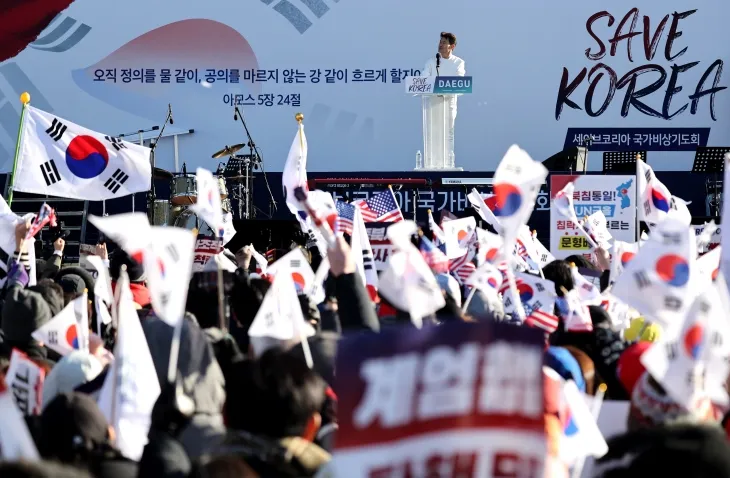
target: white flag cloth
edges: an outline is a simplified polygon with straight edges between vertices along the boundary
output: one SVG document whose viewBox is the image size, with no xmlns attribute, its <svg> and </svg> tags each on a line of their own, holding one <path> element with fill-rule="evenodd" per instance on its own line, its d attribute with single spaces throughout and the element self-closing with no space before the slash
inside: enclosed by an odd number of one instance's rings
<svg viewBox="0 0 730 478">
<path fill-rule="evenodd" d="M 205 264 L 202 269 L 202 271 L 209 272 L 216 272 L 219 267 L 223 270 L 231 273 L 235 273 L 238 267 L 235 263 L 228 258 L 225 254 L 221 252 L 215 255 L 209 260 Z"/>
<path fill-rule="evenodd" d="M 477 236 L 478 246 L 477 261 L 480 265 L 486 262 L 494 264 L 499 264 L 503 262 L 508 258 L 503 249 L 503 238 L 496 234 L 477 228 L 476 232 Z"/>
<path fill-rule="evenodd" d="M 611 294 L 605 291 L 602 295 L 601 305 L 608 314 L 611 319 L 612 329 L 618 332 L 627 328 L 630 326 L 631 319 L 633 318 L 631 308 L 626 304 Z"/>
<path fill-rule="evenodd" d="M 446 239 L 443 231 L 439 225 L 436 222 L 433 217 L 431 210 L 429 209 L 427 212 L 429 228 L 432 232 L 433 236 L 432 240 L 437 247 L 444 243 Z"/>
<path fill-rule="evenodd" d="M 576 215 L 573 201 L 575 186 L 573 182 L 568 182 L 561 191 L 556 194 L 552 202 L 553 206 L 560 215 L 571 222 L 582 235 L 586 237 L 592 249 L 598 246 L 596 242 L 586 231 Z"/>
<path fill-rule="evenodd" d="M 312 287 L 314 282 L 314 273 L 308 261 L 304 255 L 301 248 L 297 247 L 269 266 L 268 265 L 267 274 L 275 277 L 281 272 L 290 277 L 294 284 L 297 294 L 303 294 L 304 291 Z"/>
<path fill-rule="evenodd" d="M 672 196 L 667 187 L 662 183 L 658 179 L 650 166 L 643 161 L 639 161 L 639 170 L 640 174 L 637 180 L 639 191 L 639 197 L 641 202 L 638 208 L 639 218 L 647 223 L 651 225 L 656 225 L 668 217 L 683 223 L 688 227 L 691 222 L 691 216 L 687 208 L 685 200 Z"/>
<path fill-rule="evenodd" d="M 151 303 L 157 315 L 169 325 L 174 326 L 184 317 L 189 282 L 192 272 L 192 266 L 194 255 L 195 238 L 190 230 L 174 227 L 150 227 L 150 241 L 144 252 L 144 264 L 150 296 Z"/>
<path fill-rule="evenodd" d="M 727 308 L 730 304 L 728 300 L 724 279 L 720 279 L 719 287 L 712 285 L 704 287 L 702 292 L 696 298 L 683 320 L 680 328 L 663 334 L 641 358 L 641 362 L 647 370 L 667 391 L 677 402 L 690 408 L 695 400 L 709 397 L 718 405 L 727 405 L 728 397 L 725 388 L 725 381 L 730 370 L 727 359 L 730 355 L 730 325 L 726 318 Z"/>
<path fill-rule="evenodd" d="M 624 268 L 635 256 L 639 249 L 639 245 L 635 243 L 629 243 L 621 241 L 615 241 L 613 245 L 613 252 L 611 260 L 611 265 L 609 275 L 609 283 L 613 284 L 621 274 L 623 272 Z"/>
<path fill-rule="evenodd" d="M 17 349 L 13 348 L 8 369 L 5 375 L 5 382 L 8 388 L 12 393 L 15 404 L 20 411 L 25 415 L 41 415 L 41 410 L 43 385 L 45 378 L 45 370 Z M 0 450 L 3 448 L 0 443 Z"/>
<path fill-rule="evenodd" d="M 197 168 L 196 172 L 197 190 L 198 194 L 196 203 L 190 206 L 190 209 L 206 222 L 215 233 L 217 238 L 223 238 L 225 229 L 218 182 L 211 172 L 203 168 Z"/>
<path fill-rule="evenodd" d="M 410 241 L 410 237 L 418 231 L 415 222 L 405 220 L 388 227 L 387 235 L 394 247 L 394 251 L 390 257 L 386 268 L 380 277 L 380 293 L 396 308 L 409 313 L 412 321 L 417 327 L 421 327 L 423 318 L 433 313 L 445 306 L 445 300 L 437 281 L 419 250 Z"/>
<path fill-rule="evenodd" d="M 150 242 L 151 228 L 146 214 L 138 212 L 108 216 L 96 216 L 90 215 L 88 219 L 97 229 L 120 246 L 125 251 L 131 256 L 137 255 L 143 251 Z"/>
<path fill-rule="evenodd" d="M 300 208 L 299 203 L 294 196 L 294 192 L 297 187 L 301 187 L 308 191 L 307 178 L 307 142 L 303 125 L 300 123 L 286 160 L 282 174 L 282 180 L 283 194 L 287 205 L 290 211 L 301 221 L 307 219 L 307 214 Z"/>
<path fill-rule="evenodd" d="M 538 264 L 541 269 L 547 265 L 555 260 L 555 258 L 550 252 L 539 240 L 533 232 L 533 241 L 537 255 L 538 260 Z"/>
<path fill-rule="evenodd" d="M 466 217 L 447 222 L 443 224 L 443 230 L 445 239 L 446 255 L 448 259 L 455 259 L 465 256 L 469 251 L 469 246 L 476 232 L 476 221 L 474 217 Z"/>
<path fill-rule="evenodd" d="M 476 288 L 488 296 L 495 297 L 497 296 L 503 284 L 504 279 L 502 273 L 498 270 L 496 266 L 489 262 L 485 262 L 473 272 L 465 282 L 467 286 Z"/>
<path fill-rule="evenodd" d="M 84 328 L 80 322 L 87 317 L 79 317 L 82 308 L 87 308 L 87 302 L 86 293 L 81 296 L 68 303 L 61 312 L 31 334 L 33 338 L 63 356 L 75 350 L 84 350 L 83 345 L 85 344 L 85 350 L 88 351 L 88 326 Z"/>
<path fill-rule="evenodd" d="M 353 233 L 351 237 L 351 246 L 363 283 L 368 289 L 371 295 L 378 290 L 379 282 L 372 249 L 360 208 L 355 208 L 355 218 L 353 226 Z"/>
<path fill-rule="evenodd" d="M 6 461 L 17 461 L 21 460 L 34 461 L 40 461 L 40 456 L 37 450 L 36 446 L 21 412 L 15 405 L 12 392 L 0 380 L 0 458 Z"/>
<path fill-rule="evenodd" d="M 550 378 L 561 383 L 562 387 L 561 394 L 561 414 L 567 418 L 559 448 L 561 460 L 569 466 L 573 466 L 578 459 L 589 456 L 601 457 L 608 452 L 608 446 L 589 408 L 584 396 L 578 389 L 574 381 L 564 379 L 551 369 L 544 367 L 543 369 Z"/>
<path fill-rule="evenodd" d="M 720 261 L 723 247 L 721 246 L 697 258 L 697 262 L 698 276 L 701 277 L 704 281 L 709 282 L 714 281 L 717 277 L 720 270 Z"/>
<path fill-rule="evenodd" d="M 114 353 L 115 358 L 102 386 L 98 400 L 98 405 L 108 422 L 114 427 L 116 434 L 116 446 L 125 457 L 135 461 L 140 461 L 144 447 L 147 443 L 152 409 L 160 393 L 160 387 L 154 363 L 149 350 L 148 344 L 134 305 L 126 272 L 122 271 L 117 285 L 118 291 L 117 315 L 119 322 L 119 328 Z"/>
<path fill-rule="evenodd" d="M 608 229 L 606 217 L 603 212 L 599 210 L 587 217 L 585 221 L 582 224 L 583 229 L 592 240 L 600 247 L 607 250 L 611 247 L 611 241 L 613 238 Z"/>
<path fill-rule="evenodd" d="M 500 222 L 486 203 L 485 196 L 480 193 L 477 189 L 473 188 L 471 192 L 466 196 L 472 206 L 483 220 L 492 226 L 492 227 L 497 233 L 501 233 L 502 229 Z M 488 197 L 492 197 L 495 195 L 485 195 Z"/>
<path fill-rule="evenodd" d="M 709 223 L 705 223 L 703 227 L 702 231 L 697 237 L 698 253 L 709 252 L 704 250 L 709 246 L 712 241 L 713 236 L 714 236 L 718 229 L 717 223 L 716 225 L 713 219 Z"/>
<path fill-rule="evenodd" d="M 145 147 L 93 131 L 28 105 L 22 130 L 14 190 L 52 196 L 95 201 L 112 199 L 150 190 L 151 185 L 150 148 Z"/>
<path fill-rule="evenodd" d="M 110 276 L 109 271 L 102 258 L 96 255 L 89 255 L 86 260 L 96 269 L 97 273 L 95 280 L 94 293 L 95 299 L 101 300 L 108 305 L 113 305 L 113 296 Z"/>
<path fill-rule="evenodd" d="M 535 161 L 523 150 L 516 145 L 512 145 L 500 163 L 494 175 L 494 191 L 496 202 L 493 212 L 502 226 L 502 234 L 505 239 L 505 247 L 511 249 L 521 227 L 527 223 L 532 213 L 538 193 L 548 174 L 547 169 L 540 163 Z"/>
<path fill-rule="evenodd" d="M 581 274 L 576 266 L 572 265 L 571 268 L 571 273 L 575 291 L 576 291 L 580 300 L 588 305 L 599 305 L 602 299 L 600 290 L 592 283 Z"/>
<path fill-rule="evenodd" d="M 252 244 L 248 247 L 250 247 L 253 259 L 254 259 L 261 274 L 267 274 L 268 262 L 264 256 L 260 252 L 256 251 Z"/>
<path fill-rule="evenodd" d="M 566 330 L 570 332 L 591 332 L 593 329 L 592 321 L 588 307 L 584 301 L 583 302 L 576 288 L 566 292 L 563 297 L 557 299 L 558 308 L 564 320 Z"/>
<path fill-rule="evenodd" d="M 523 262 L 528 266 L 529 270 L 538 271 L 540 268 L 539 262 L 540 258 L 538 254 L 537 249 L 533 240 L 533 236 L 528 226 L 524 225 L 519 230 L 518 235 L 515 241 L 515 245 L 513 253 Z"/>
<path fill-rule="evenodd" d="M 326 280 L 330 270 L 330 266 L 329 259 L 325 257 L 321 262 L 316 272 L 312 287 L 305 290 L 305 294 L 313 300 L 315 304 L 320 304 L 325 301 L 326 297 L 324 285 L 325 280 Z"/>
<path fill-rule="evenodd" d="M 683 223 L 668 218 L 660 222 L 636 255 L 624 268 L 623 273 L 618 277 L 611 290 L 612 294 L 636 309 L 645 316 L 659 322 L 666 328 L 678 326 L 703 285 L 697 280 L 696 255 L 696 243 L 694 231 L 686 227 Z"/>
<path fill-rule="evenodd" d="M 223 220 L 223 244 L 226 244 L 232 240 L 236 233 L 235 227 L 233 225 L 233 218 L 232 213 L 228 212 L 222 216 Z"/>
<path fill-rule="evenodd" d="M 515 280 L 519 297 L 515 299 L 512 294 L 507 280 L 504 280 L 500 291 L 504 298 L 504 307 L 506 313 L 516 314 L 515 305 L 515 300 L 521 300 L 526 316 L 531 316 L 534 311 L 540 311 L 553 314 L 556 297 L 554 282 L 539 277 L 528 273 L 515 273 Z"/>
<path fill-rule="evenodd" d="M 300 342 L 305 342 L 307 338 L 315 334 L 313 327 L 305 321 L 293 282 L 287 273 L 286 264 L 280 265 L 283 273 L 276 275 L 271 286 L 267 292 L 255 317 L 248 331 L 255 355 L 259 356 L 278 342 L 283 342 L 289 345 L 293 345 Z"/>
</svg>

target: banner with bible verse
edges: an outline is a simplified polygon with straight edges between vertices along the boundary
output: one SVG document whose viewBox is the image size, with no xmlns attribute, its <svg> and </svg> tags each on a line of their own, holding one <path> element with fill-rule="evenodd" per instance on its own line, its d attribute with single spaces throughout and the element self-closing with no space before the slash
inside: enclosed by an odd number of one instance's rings
<svg viewBox="0 0 730 478">
<path fill-rule="evenodd" d="M 524 476 L 539 476 L 542 472 L 546 446 L 543 415 L 542 349 L 545 337 L 538 330 L 486 323 L 450 323 L 442 326 L 416 330 L 409 328 L 387 330 L 381 333 L 346 337 L 339 343 L 336 367 L 335 391 L 338 397 L 339 429 L 329 476 L 365 477 L 414 476 L 507 477 L 516 470 L 525 470 Z"/>
<path fill-rule="evenodd" d="M 569 182 L 573 182 L 574 190 L 572 200 L 576 216 L 581 221 L 600 210 L 606 218 L 606 227 L 613 239 L 630 243 L 636 242 L 636 177 L 631 175 L 553 175 L 550 178 L 550 189 L 551 201 Z M 558 260 L 573 255 L 588 255 L 593 251 L 586 237 L 573 222 L 561 214 L 554 206 L 550 208 L 550 251 Z"/>
</svg>

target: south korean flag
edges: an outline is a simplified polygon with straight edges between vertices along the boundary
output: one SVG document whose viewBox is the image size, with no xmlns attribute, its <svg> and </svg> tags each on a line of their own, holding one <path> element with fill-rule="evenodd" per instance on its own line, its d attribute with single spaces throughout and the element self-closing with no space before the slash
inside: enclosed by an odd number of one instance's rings
<svg viewBox="0 0 730 478">
<path fill-rule="evenodd" d="M 22 126 L 17 169 L 13 188 L 17 191 L 84 200 L 102 200 L 111 199 L 149 190 L 151 185 L 150 149 L 95 132 L 28 105 Z"/>
</svg>

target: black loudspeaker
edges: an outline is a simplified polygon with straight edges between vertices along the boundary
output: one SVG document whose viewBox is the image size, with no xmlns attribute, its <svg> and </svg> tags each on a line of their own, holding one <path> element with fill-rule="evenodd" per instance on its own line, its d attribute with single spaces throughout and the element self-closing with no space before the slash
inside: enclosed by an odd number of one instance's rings
<svg viewBox="0 0 730 478">
<path fill-rule="evenodd" d="M 587 148 L 575 146 L 557 153 L 541 163 L 550 171 L 553 172 L 564 172 L 568 171 L 573 172 L 585 172 L 587 168 Z"/>
</svg>

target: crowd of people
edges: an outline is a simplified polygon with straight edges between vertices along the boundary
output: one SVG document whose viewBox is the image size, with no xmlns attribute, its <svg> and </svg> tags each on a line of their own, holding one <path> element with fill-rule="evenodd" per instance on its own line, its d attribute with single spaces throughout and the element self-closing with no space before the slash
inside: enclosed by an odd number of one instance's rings
<svg viewBox="0 0 730 478">
<path fill-rule="evenodd" d="M 130 289 L 162 389 L 152 412 L 148 441 L 139 462 L 124 457 L 115 446 L 115 430 L 96 405 L 99 392 L 114 359 L 115 331 L 112 324 L 99 324 L 93 297 L 94 277 L 81 267 L 61 267 L 64 239 L 56 240 L 52 257 L 36 263 L 37 284 L 28 286 L 30 266 L 23 244 L 31 222 L 16 225 L 16 253 L 10 259 L 4 288 L 0 329 L 0 376 L 7 372 L 13 349 L 21 351 L 46 370 L 41 414 L 24 418 L 43 461 L 0 462 L 0 477 L 297 477 L 314 476 L 330 462 L 338 431 L 337 392 L 332 386 L 336 371 L 334 366 L 338 340 L 348 334 L 376 334 L 386 327 L 414 327 L 408 312 L 396 308 L 383 297 L 371 297 L 356 269 L 347 234 L 338 238 L 326 253 L 329 266 L 324 302 L 316 303 L 306 295 L 299 296 L 303 317 L 317 332 L 308 339 L 314 366 L 308 368 L 302 344 L 295 341 L 257 350 L 247 333 L 272 283 L 269 275 L 257 273 L 251 245 L 224 252 L 237 266 L 236 272 L 223 272 L 228 329 L 221 328 L 218 312 L 218 284 L 216 271 L 195 272 L 190 282 L 180 342 L 177 384 L 168 384 L 167 369 L 174 329 L 157 317 L 152 307 L 143 265 L 112 243 L 98 244 L 96 251 L 109 269 L 114 289 L 122 271 L 129 275 Z M 661 327 L 638 317 L 624 330 L 616 331 L 606 309 L 591 305 L 592 332 L 567 332 L 562 317 L 558 329 L 546 336 L 544 364 L 590 397 L 605 385 L 605 399 L 631 401 L 626 433 L 610 439 L 604 476 L 655 476 L 710 477 L 730 476 L 730 448 L 723 427 L 725 410 L 707 401 L 690 410 L 674 401 L 642 366 L 640 357 L 662 333 Z M 468 293 L 455 277 L 442 271 L 433 271 L 447 305 L 423 321 L 423 327 L 438 327 L 453 321 L 493 321 L 525 326 L 505 311 L 502 302 L 477 291 L 461 311 Z M 74 351 L 62 357 L 30 335 L 57 314 L 70 302 L 89 292 L 89 351 Z M 589 262 L 583 255 L 550 262 L 538 272 L 554 283 L 558 297 L 575 288 L 572 266 L 594 272 L 605 290 L 610 264 L 608 252 L 599 248 Z M 544 415 L 549 457 L 557 457 L 566 418 L 546 379 Z M 315 271 L 322 260 L 318 248 L 292 243 L 292 248 L 301 248 Z M 558 477 L 568 471 L 559 466 L 545 471 Z M 415 235 L 412 240 L 417 246 L 423 238 Z"/>
</svg>

